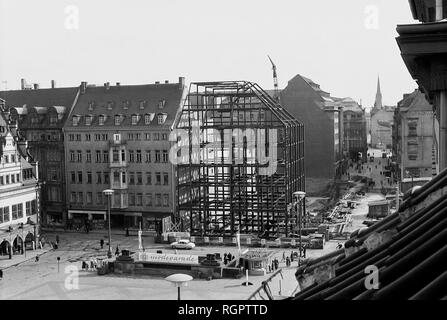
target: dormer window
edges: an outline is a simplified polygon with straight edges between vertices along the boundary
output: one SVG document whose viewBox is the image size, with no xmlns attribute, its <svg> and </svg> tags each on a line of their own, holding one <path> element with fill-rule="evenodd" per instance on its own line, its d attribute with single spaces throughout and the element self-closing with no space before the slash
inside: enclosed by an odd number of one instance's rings
<svg viewBox="0 0 447 320">
<path fill-rule="evenodd" d="M 89 111 L 93 111 L 95 104 L 95 102 L 94 101 L 90 101 L 89 104 L 88 109 Z"/>
<path fill-rule="evenodd" d="M 58 119 L 57 120 L 57 115 L 53 114 L 51 114 L 50 117 L 50 125 L 52 125 L 56 124 Z"/>
<path fill-rule="evenodd" d="M 104 115 L 100 115 L 98 118 L 98 124 L 100 125 L 104 125 L 105 120 L 105 116 Z"/>
<path fill-rule="evenodd" d="M 80 118 L 79 116 L 75 115 L 75 117 L 74 115 L 72 119 L 73 123 L 73 126 L 77 126 L 79 122 Z"/>
<path fill-rule="evenodd" d="M 145 101 L 147 100 L 143 100 L 139 102 L 139 106 L 140 110 L 144 110 L 145 107 L 147 102 Z"/>
<path fill-rule="evenodd" d="M 92 122 L 92 118 L 94 118 L 90 115 L 89 115 L 85 117 L 85 124 L 88 126 L 90 126 Z"/>
<path fill-rule="evenodd" d="M 136 125 L 138 122 L 138 115 L 134 114 L 133 113 L 131 120 L 132 125 Z"/>
<path fill-rule="evenodd" d="M 108 101 L 107 104 L 107 110 L 112 110 L 114 105 L 114 102 L 112 101 Z"/>
<path fill-rule="evenodd" d="M 160 115 L 159 113 L 157 117 L 158 121 L 158 124 L 162 124 L 166 121 L 167 115 L 168 114 L 162 113 Z"/>
<path fill-rule="evenodd" d="M 145 123 L 146 125 L 150 124 L 154 117 L 154 113 L 147 113 L 149 114 L 145 114 Z"/>
<path fill-rule="evenodd" d="M 119 115 L 115 115 L 114 121 L 115 125 L 120 125 L 121 123 L 121 116 Z"/>
<path fill-rule="evenodd" d="M 130 100 L 124 100 L 123 103 L 123 109 L 125 110 L 129 109 L 130 105 Z"/>
<path fill-rule="evenodd" d="M 160 100 L 158 104 L 159 109 L 163 109 L 165 106 L 165 100 Z"/>
</svg>

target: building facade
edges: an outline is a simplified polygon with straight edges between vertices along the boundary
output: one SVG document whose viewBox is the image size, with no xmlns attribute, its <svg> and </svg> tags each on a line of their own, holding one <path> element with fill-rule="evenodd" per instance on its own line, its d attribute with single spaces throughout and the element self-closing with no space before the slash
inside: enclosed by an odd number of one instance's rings
<svg viewBox="0 0 447 320">
<path fill-rule="evenodd" d="M 66 202 L 66 194 L 64 137 L 62 128 L 79 93 L 78 87 L 68 88 L 55 88 L 55 84 L 52 80 L 52 88 L 40 89 L 36 86 L 29 89 L 24 85 L 22 80 L 22 90 L 13 90 L 0 92 L 0 97 L 4 97 L 11 121 L 15 122 L 21 135 L 28 141 L 29 151 L 34 161 L 39 161 L 39 178 L 43 181 L 41 202 L 42 206 L 42 225 L 54 224 L 59 226 L 64 224 L 67 211 Z"/>
<path fill-rule="evenodd" d="M 427 0 L 409 0 L 412 13 L 414 19 L 418 20 L 423 23 L 418 24 L 398 25 L 397 30 L 399 35 L 396 39 L 404 62 L 411 75 L 416 81 L 421 91 L 425 94 L 428 101 L 433 107 L 434 117 L 434 131 L 435 157 L 436 161 L 435 166 L 438 173 L 447 167 L 447 75 L 445 71 L 447 67 L 447 23 L 445 20 L 447 17 L 447 0 L 441 0 L 431 1 Z"/>
<path fill-rule="evenodd" d="M 169 138 L 174 120 L 186 93 L 184 80 L 181 76 L 178 83 L 169 83 L 149 85 L 119 85 L 111 86 L 107 83 L 100 87 L 89 86 L 84 81 L 80 87 L 80 93 L 64 127 L 65 154 L 67 187 L 66 194 L 69 225 L 76 227 L 82 226 L 87 220 L 95 228 L 102 228 L 106 219 L 108 199 L 103 192 L 106 188 L 115 190 L 110 200 L 111 206 L 111 227 L 141 227 L 147 230 L 155 230 L 163 217 L 172 216 L 175 210 L 174 202 L 175 178 L 173 165 L 169 160 L 169 153 L 172 143 Z"/>
<path fill-rule="evenodd" d="M 344 170 L 343 141 L 343 120 L 343 111 L 329 94 L 321 89 L 320 86 L 311 80 L 300 75 L 298 75 L 289 81 L 287 87 L 281 91 L 280 96 L 282 106 L 304 125 L 305 148 L 304 152 L 305 158 L 306 191 L 311 195 L 321 195 L 327 190 L 328 186 L 341 176 Z"/>
<path fill-rule="evenodd" d="M 14 133 L 14 129 L 10 127 L 10 123 L 5 115 L 4 101 L 0 99 L 1 108 L 0 117 L 0 255 L 12 257 L 13 254 L 23 254 L 25 250 L 33 249 L 35 245 L 35 236 L 37 231 L 37 216 L 38 214 L 35 170 L 23 153 L 18 138 Z"/>
<path fill-rule="evenodd" d="M 395 112 L 395 133 L 393 142 L 395 146 L 395 151 L 397 156 L 396 160 L 399 166 L 400 175 L 401 179 L 410 178 L 432 177 L 432 167 L 434 139 L 433 141 L 434 132 L 432 107 L 425 98 L 424 94 L 420 90 L 416 90 L 412 93 L 404 96 L 403 100 L 399 102 Z"/>
<path fill-rule="evenodd" d="M 334 98 L 338 106 L 342 108 L 343 120 L 343 154 L 353 160 L 361 160 L 366 161 L 367 155 L 367 132 L 365 111 L 357 102 L 350 98 L 344 98 L 340 99 Z"/>
</svg>

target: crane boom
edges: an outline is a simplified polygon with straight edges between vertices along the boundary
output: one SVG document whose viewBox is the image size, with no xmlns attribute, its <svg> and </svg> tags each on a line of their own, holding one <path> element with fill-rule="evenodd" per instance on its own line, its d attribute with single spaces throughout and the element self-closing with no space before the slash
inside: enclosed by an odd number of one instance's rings
<svg viewBox="0 0 447 320">
<path fill-rule="evenodd" d="M 274 99 L 279 102 L 279 95 L 278 80 L 277 75 L 276 66 L 268 54 L 268 57 L 272 65 L 273 74 L 274 88 Z"/>
</svg>

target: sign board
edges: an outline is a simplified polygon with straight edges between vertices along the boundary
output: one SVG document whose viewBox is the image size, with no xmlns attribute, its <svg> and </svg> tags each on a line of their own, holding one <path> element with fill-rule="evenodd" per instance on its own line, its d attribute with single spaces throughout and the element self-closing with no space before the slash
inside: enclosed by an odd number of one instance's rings
<svg viewBox="0 0 447 320">
<path fill-rule="evenodd" d="M 246 238 L 246 244 L 249 245 L 251 244 L 251 238 Z"/>
<path fill-rule="evenodd" d="M 196 255 L 169 254 L 163 254 L 143 252 L 137 252 L 135 255 L 135 261 L 142 262 L 158 263 L 171 264 L 180 264 L 195 265 L 199 265 L 198 256 Z"/>
<path fill-rule="evenodd" d="M 236 244 L 237 240 L 236 241 L 236 237 L 233 237 L 232 239 L 232 243 Z"/>
<path fill-rule="evenodd" d="M 205 243 L 209 243 L 209 237 L 204 237 L 204 241 Z"/>
<path fill-rule="evenodd" d="M 223 243 L 223 237 L 218 237 L 218 241 L 219 243 Z"/>
</svg>

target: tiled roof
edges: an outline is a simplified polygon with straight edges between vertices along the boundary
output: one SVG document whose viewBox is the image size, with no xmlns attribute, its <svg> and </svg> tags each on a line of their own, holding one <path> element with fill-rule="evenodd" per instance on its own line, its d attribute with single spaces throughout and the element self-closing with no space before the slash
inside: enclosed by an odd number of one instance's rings
<svg viewBox="0 0 447 320">
<path fill-rule="evenodd" d="M 6 101 L 6 107 L 22 107 L 23 105 L 27 105 L 27 107 L 41 107 L 62 106 L 71 107 L 74 101 L 74 99 L 78 90 L 78 87 L 69 87 L 65 88 L 54 88 L 31 90 L 18 90 L 0 91 L 0 97 Z"/>
<path fill-rule="evenodd" d="M 172 84 L 130 85 L 109 86 L 108 90 L 104 86 L 98 87 L 87 87 L 85 93 L 81 93 L 66 123 L 65 127 L 89 127 L 86 123 L 86 117 L 91 115 L 91 126 L 97 126 L 99 122 L 99 116 L 103 115 L 105 119 L 103 127 L 115 127 L 115 115 L 121 116 L 120 126 L 132 126 L 132 115 L 138 116 L 136 127 L 141 126 L 148 126 L 145 122 L 145 115 L 149 115 L 154 118 L 149 125 L 151 126 L 158 125 L 157 118 L 158 115 L 165 115 L 166 121 L 163 125 L 172 124 L 176 114 L 179 110 L 182 97 L 185 89 L 178 83 Z M 73 126 L 73 116 L 80 116 L 78 125 Z"/>
<path fill-rule="evenodd" d="M 441 299 L 447 295 L 447 172 L 446 169 L 432 180 L 413 192 L 409 198 L 404 201 L 397 212 L 390 215 L 370 227 L 353 233 L 350 238 L 345 244 L 345 248 L 314 260 L 308 260 L 297 270 L 296 275 L 302 289 L 292 300 L 315 299 L 343 300 L 354 299 L 358 300 L 369 299 Z M 372 265 L 377 266 L 378 272 L 379 289 L 368 289 L 365 285 L 365 268 Z"/>
</svg>

